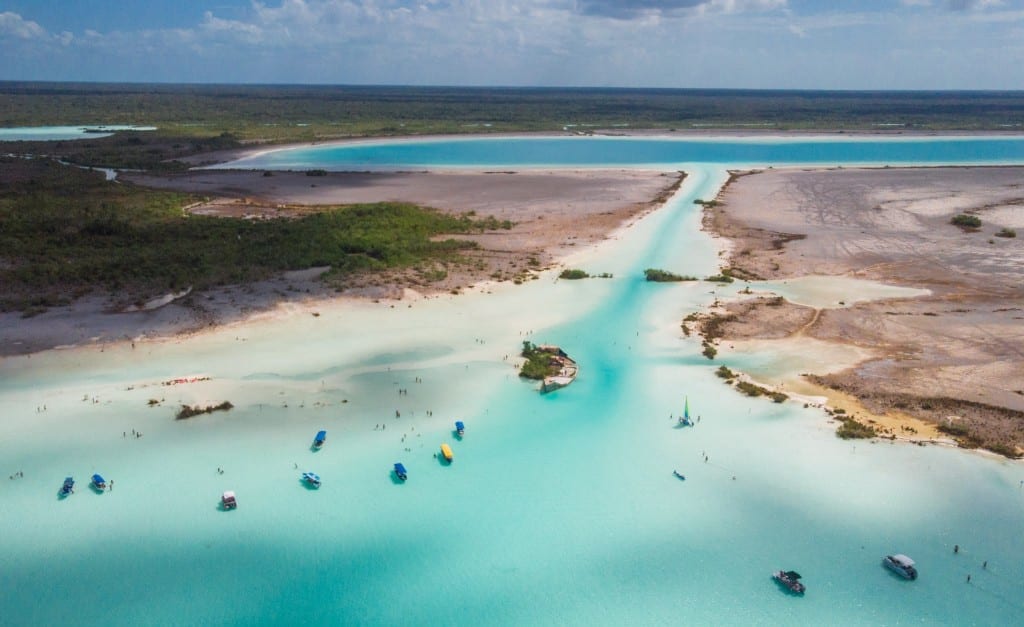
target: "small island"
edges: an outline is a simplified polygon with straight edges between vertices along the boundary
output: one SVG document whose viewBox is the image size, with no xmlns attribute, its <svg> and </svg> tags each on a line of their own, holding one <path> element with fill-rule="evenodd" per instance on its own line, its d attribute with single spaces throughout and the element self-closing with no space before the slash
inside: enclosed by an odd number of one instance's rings
<svg viewBox="0 0 1024 627">
<path fill-rule="evenodd" d="M 211 413 L 218 411 L 227 411 L 233 408 L 233 404 L 228 401 L 225 401 L 217 405 L 212 405 L 204 407 L 197 405 L 195 406 L 183 405 L 176 416 L 176 420 L 184 420 L 199 415 Z"/>
<path fill-rule="evenodd" d="M 648 282 L 672 282 L 693 281 L 697 279 L 694 277 L 675 274 L 661 269 L 649 268 L 645 270 L 645 277 Z"/>
<path fill-rule="evenodd" d="M 536 345 L 528 341 L 524 341 L 521 355 L 526 359 L 520 371 L 520 377 L 529 379 L 542 381 L 541 388 L 541 393 L 553 391 L 566 386 L 573 382 L 578 373 L 578 365 L 560 347 L 552 345 Z"/>
</svg>

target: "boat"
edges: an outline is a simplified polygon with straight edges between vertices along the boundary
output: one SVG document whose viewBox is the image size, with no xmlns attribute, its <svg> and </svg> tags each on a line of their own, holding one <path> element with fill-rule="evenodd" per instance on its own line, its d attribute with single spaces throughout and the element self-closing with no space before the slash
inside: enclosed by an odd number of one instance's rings
<svg viewBox="0 0 1024 627">
<path fill-rule="evenodd" d="M 557 368 L 557 374 L 545 377 L 542 381 L 540 393 L 548 393 L 566 387 L 574 381 L 578 374 L 579 369 L 578 364 L 565 353 L 560 347 L 552 345 L 540 345 L 535 349 L 549 355 L 549 363 Z"/>
<path fill-rule="evenodd" d="M 402 463 L 394 463 L 394 473 L 400 480 L 405 481 L 408 475 L 406 469 Z"/>
<path fill-rule="evenodd" d="M 94 488 L 101 491 L 106 489 L 107 485 L 106 481 L 102 476 L 98 474 L 94 474 L 91 479 L 91 483 Z"/>
<path fill-rule="evenodd" d="M 688 400 L 686 396 L 684 406 L 684 413 L 679 419 L 679 424 L 682 426 L 694 426 L 694 424 L 690 417 L 689 413 Z"/>
<path fill-rule="evenodd" d="M 237 502 L 235 493 L 232 491 L 225 491 L 222 496 L 222 505 L 225 510 L 237 509 Z"/>
<path fill-rule="evenodd" d="M 673 470 L 673 472 L 674 476 L 681 480 L 685 480 L 687 478 L 682 474 L 677 471 L 678 470 Z"/>
<path fill-rule="evenodd" d="M 72 477 L 66 477 L 60 490 L 60 496 L 66 496 L 73 493 L 74 489 L 75 482 Z"/>
<path fill-rule="evenodd" d="M 461 436 L 464 435 L 465 427 L 464 423 L 461 421 L 456 421 L 455 423 L 456 431 L 457 435 Z"/>
<path fill-rule="evenodd" d="M 453 455 L 452 451 L 450 447 L 447 443 L 443 443 L 440 448 L 443 456 L 446 461 L 451 462 L 453 459 Z"/>
<path fill-rule="evenodd" d="M 314 439 L 313 446 L 318 449 L 323 445 L 326 439 L 326 430 L 320 430 L 316 435 Z"/>
<path fill-rule="evenodd" d="M 909 580 L 916 580 L 918 574 L 916 569 L 914 560 L 903 554 L 896 554 L 894 555 L 887 555 L 883 560 L 883 564 L 892 571 Z"/>
<path fill-rule="evenodd" d="M 774 579 L 790 591 L 791 593 L 800 595 L 804 594 L 806 587 L 800 582 L 801 576 L 798 572 L 792 571 L 777 571 L 772 575 Z"/>
<path fill-rule="evenodd" d="M 304 472 L 302 475 L 302 480 L 309 486 L 315 488 L 319 488 L 321 485 L 321 481 L 320 477 L 316 473 L 310 472 Z"/>
</svg>

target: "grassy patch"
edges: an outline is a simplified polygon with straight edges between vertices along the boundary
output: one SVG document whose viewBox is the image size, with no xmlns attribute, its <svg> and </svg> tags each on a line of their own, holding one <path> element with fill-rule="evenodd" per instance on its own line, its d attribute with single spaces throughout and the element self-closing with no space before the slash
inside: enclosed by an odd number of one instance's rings
<svg viewBox="0 0 1024 627">
<path fill-rule="evenodd" d="M 998 237 L 1009 238 L 1015 238 L 1017 235 L 1015 230 L 1010 228 L 1003 228 L 994 235 Z"/>
<path fill-rule="evenodd" d="M 470 241 L 443 237 L 504 227 L 498 220 L 477 220 L 402 203 L 380 203 L 319 208 L 300 217 L 257 220 L 190 215 L 181 209 L 197 198 L 183 194 L 150 190 L 105 181 L 102 175 L 49 161 L 0 158 L 0 285 L 0 308 L 25 310 L 67 303 L 68 295 L 81 296 L 95 288 L 120 293 L 131 302 L 191 286 L 197 289 L 264 279 L 284 271 L 330 265 L 326 280 L 338 281 L 359 272 L 413 267 L 423 262 L 448 260 L 477 245 Z"/>
</svg>

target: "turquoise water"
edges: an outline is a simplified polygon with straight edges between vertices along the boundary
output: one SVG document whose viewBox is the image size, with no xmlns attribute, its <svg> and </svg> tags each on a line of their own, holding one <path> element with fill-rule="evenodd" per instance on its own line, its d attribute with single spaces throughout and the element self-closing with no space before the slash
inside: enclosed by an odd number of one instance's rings
<svg viewBox="0 0 1024 627">
<path fill-rule="evenodd" d="M 386 169 L 416 167 L 487 167 L 517 165 L 537 166 L 648 165 L 672 166 L 695 163 L 737 165 L 827 164 L 898 164 L 1020 163 L 1024 158 L 1024 138 L 1017 136 L 987 137 L 892 138 L 825 138 L 687 139 L 588 137 L 522 138 L 479 138 L 350 143 L 287 149 L 266 152 L 216 167 L 283 169 L 323 168 L 338 170 Z"/>
<path fill-rule="evenodd" d="M 427 301 L 330 305 L 278 319 L 257 320 L 186 339 L 57 351 L 0 362 L 0 474 L 24 470 L 25 478 L 0 482 L 0 621 L 4 624 L 458 624 L 462 625 L 897 624 L 1014 624 L 1024 610 L 1023 466 L 943 447 L 841 442 L 820 411 L 744 397 L 723 387 L 695 340 L 681 337 L 679 319 L 714 298 L 706 284 L 652 285 L 643 281 L 641 269 L 654 266 L 702 276 L 717 269 L 716 244 L 702 232 L 694 198 L 708 198 L 726 178 L 724 169 L 690 165 L 690 177 L 672 202 L 573 262 L 577 267 L 616 275 L 610 280 L 559 282 L 551 274 L 525 285 Z M 506 358 L 525 340 L 560 343 L 582 366 L 574 385 L 545 397 L 518 379 Z M 879 564 L 891 551 L 912 555 L 922 574 L 917 582 L 899 581 Z M 176 405 L 226 400 L 237 408 L 179 423 L 172 419 Z M 802 600 L 783 594 L 769 577 L 778 568 L 799 570 L 809 589 Z M 84 483 L 94 471 L 116 481 L 115 491 L 96 495 Z M 678 430 L 674 420 L 686 396 L 699 425 Z M 239 510 L 221 513 L 216 502 L 227 488 L 238 493 Z M 79 480 L 77 493 L 61 502 L 55 494 L 69 472 Z M 325 480 L 318 492 L 300 486 L 301 470 L 314 470 Z M 433 455 L 442 441 L 452 444 L 456 460 L 444 466 Z M 197 375 L 213 377 L 202 383 L 162 387 L 166 379 Z M 403 461 L 411 476 L 403 485 L 389 475 L 393 462 Z M 329 434 L 323 450 L 310 451 L 313 435 L 323 427 Z M 468 424 L 461 442 L 451 432 L 457 418 Z"/>
<path fill-rule="evenodd" d="M 143 131 L 156 130 L 157 127 L 118 125 L 98 125 L 94 126 L 52 126 L 30 127 L 14 127 L 0 128 L 0 141 L 50 141 L 99 138 L 111 135 L 116 131 Z M 104 132 L 89 132 L 90 129 Z"/>
</svg>

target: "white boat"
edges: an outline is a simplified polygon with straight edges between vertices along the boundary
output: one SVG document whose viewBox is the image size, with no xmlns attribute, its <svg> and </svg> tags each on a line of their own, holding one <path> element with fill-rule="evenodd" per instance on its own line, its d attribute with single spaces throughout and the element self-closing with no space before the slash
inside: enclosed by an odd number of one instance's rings
<svg viewBox="0 0 1024 627">
<path fill-rule="evenodd" d="M 237 509 L 237 502 L 235 493 L 232 491 L 225 491 L 222 496 L 222 505 L 225 510 Z"/>
<path fill-rule="evenodd" d="M 896 554 L 894 555 L 887 555 L 883 560 L 883 564 L 892 571 L 909 580 L 916 580 L 918 574 L 916 569 L 914 560 L 903 554 Z"/>
<path fill-rule="evenodd" d="M 302 475 L 302 480 L 308 485 L 314 488 L 319 488 L 321 485 L 321 480 L 318 474 L 311 472 L 304 472 Z"/>
</svg>

